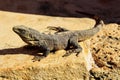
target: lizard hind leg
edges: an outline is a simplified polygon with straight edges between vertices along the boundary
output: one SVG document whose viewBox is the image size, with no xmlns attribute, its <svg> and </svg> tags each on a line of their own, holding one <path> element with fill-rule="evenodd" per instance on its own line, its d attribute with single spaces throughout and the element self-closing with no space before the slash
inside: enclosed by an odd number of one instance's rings
<svg viewBox="0 0 120 80">
<path fill-rule="evenodd" d="M 49 30 L 53 30 L 57 32 L 58 34 L 58 32 L 62 32 L 69 31 L 68 29 L 60 27 L 49 26 L 47 27 Z"/>
<path fill-rule="evenodd" d="M 77 36 L 75 36 L 71 38 L 69 42 L 70 44 L 69 48 L 71 45 L 72 47 L 72 49 L 67 50 L 66 54 L 62 56 L 65 57 L 71 55 L 73 53 L 78 53 L 76 55 L 77 57 L 82 50 L 82 48 L 78 43 Z"/>
</svg>

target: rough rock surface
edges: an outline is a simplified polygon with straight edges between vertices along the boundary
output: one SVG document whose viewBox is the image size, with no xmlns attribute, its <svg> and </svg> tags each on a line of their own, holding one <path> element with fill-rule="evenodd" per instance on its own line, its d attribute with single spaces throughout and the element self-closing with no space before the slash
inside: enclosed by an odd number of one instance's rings
<svg viewBox="0 0 120 80">
<path fill-rule="evenodd" d="M 20 14 L 5 12 L 0 11 L 0 33 L 1 31 L 0 38 L 0 80 L 79 80 L 83 79 L 84 80 L 88 80 L 89 76 L 89 71 L 92 67 L 92 59 L 90 51 L 90 47 L 89 40 L 80 43 L 83 48 L 83 50 L 81 54 L 77 58 L 74 53 L 68 57 L 63 58 L 62 55 L 65 54 L 65 51 L 63 50 L 56 51 L 55 54 L 53 54 L 51 53 L 48 57 L 44 59 L 39 62 L 32 62 L 32 60 L 31 60 L 34 56 L 35 54 L 39 53 L 38 49 L 34 48 L 30 49 L 26 49 L 24 46 L 26 45 L 20 38 L 19 36 L 15 34 L 12 30 L 12 27 L 16 25 L 25 25 L 38 30 L 39 31 L 49 33 L 48 29 L 47 31 L 46 28 L 48 26 L 62 26 L 70 30 L 76 29 L 76 30 L 92 28 L 94 26 L 95 22 L 94 20 L 85 18 L 81 19 L 77 18 L 62 18 L 56 17 L 42 16 L 32 15 Z"/>
<path fill-rule="evenodd" d="M 92 36 L 91 43 L 91 50 L 93 54 L 94 59 L 96 64 L 99 68 L 94 68 L 96 69 L 91 70 L 91 72 L 95 79 L 104 80 L 119 80 L 120 78 L 120 27 L 119 25 L 114 23 L 115 24 L 109 24 L 104 27 L 103 28 L 99 33 L 100 34 L 98 34 L 93 37 Z"/>
</svg>

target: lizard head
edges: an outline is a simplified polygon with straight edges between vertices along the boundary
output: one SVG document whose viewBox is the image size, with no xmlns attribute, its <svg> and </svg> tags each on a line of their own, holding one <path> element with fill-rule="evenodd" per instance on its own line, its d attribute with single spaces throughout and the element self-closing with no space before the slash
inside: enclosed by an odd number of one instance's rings
<svg viewBox="0 0 120 80">
<path fill-rule="evenodd" d="M 33 29 L 26 27 L 22 25 L 20 25 L 18 26 L 13 27 L 13 31 L 20 36 L 22 40 L 28 44 L 32 45 L 36 44 L 33 42 L 38 41 L 37 37 L 35 36 L 39 35 L 39 32 Z"/>
</svg>

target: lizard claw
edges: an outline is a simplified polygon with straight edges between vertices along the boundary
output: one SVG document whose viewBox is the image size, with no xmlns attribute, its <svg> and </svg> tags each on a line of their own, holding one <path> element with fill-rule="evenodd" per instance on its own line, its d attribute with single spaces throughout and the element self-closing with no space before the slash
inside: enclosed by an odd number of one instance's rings
<svg viewBox="0 0 120 80">
<path fill-rule="evenodd" d="M 35 57 L 31 60 L 34 61 L 32 62 L 39 61 L 45 57 L 43 56 L 34 56 Z"/>
<path fill-rule="evenodd" d="M 76 55 L 78 58 L 79 53 L 77 53 Z"/>
<path fill-rule="evenodd" d="M 66 57 L 70 55 L 71 55 L 71 53 L 67 53 L 65 54 L 61 57 Z"/>
<path fill-rule="evenodd" d="M 67 54 L 65 54 L 61 57 L 66 57 L 72 54 L 73 53 L 78 53 L 76 54 L 77 58 L 78 56 L 81 51 L 82 50 L 77 49 L 79 50 L 75 49 L 70 49 L 72 50 L 69 50 L 65 53 Z"/>
<path fill-rule="evenodd" d="M 68 50 L 66 53 L 67 54 L 65 54 L 61 57 L 66 57 L 72 54 L 72 50 Z"/>
</svg>

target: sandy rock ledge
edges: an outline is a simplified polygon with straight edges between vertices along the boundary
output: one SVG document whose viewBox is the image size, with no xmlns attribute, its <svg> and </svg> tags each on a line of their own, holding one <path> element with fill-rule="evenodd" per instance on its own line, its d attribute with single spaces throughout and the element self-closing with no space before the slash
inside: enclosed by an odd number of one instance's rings
<svg viewBox="0 0 120 80">
<path fill-rule="evenodd" d="M 46 27 L 49 26 L 62 26 L 68 29 L 73 30 L 80 30 L 92 28 L 94 26 L 95 22 L 94 20 L 86 18 L 63 18 L 55 17 L 32 15 L 23 14 L 4 12 L 0 11 L 0 32 L 3 34 L 0 34 L 0 76 L 0 80 L 89 80 L 89 71 L 92 67 L 92 64 L 94 64 L 91 54 L 90 49 L 90 40 L 86 40 L 85 42 L 81 42 L 80 44 L 83 48 L 83 50 L 80 54 L 79 57 L 76 57 L 75 54 L 73 54 L 68 57 L 63 58 L 62 55 L 66 54 L 65 53 L 65 51 L 63 50 L 56 51 L 55 54 L 53 54 L 51 53 L 48 57 L 43 59 L 39 62 L 32 62 L 32 60 L 31 60 L 38 51 L 33 49 L 27 49 L 22 46 L 27 45 L 12 31 L 12 27 L 16 25 L 25 25 L 38 30 L 38 31 L 45 32 L 46 32 Z"/>
</svg>

